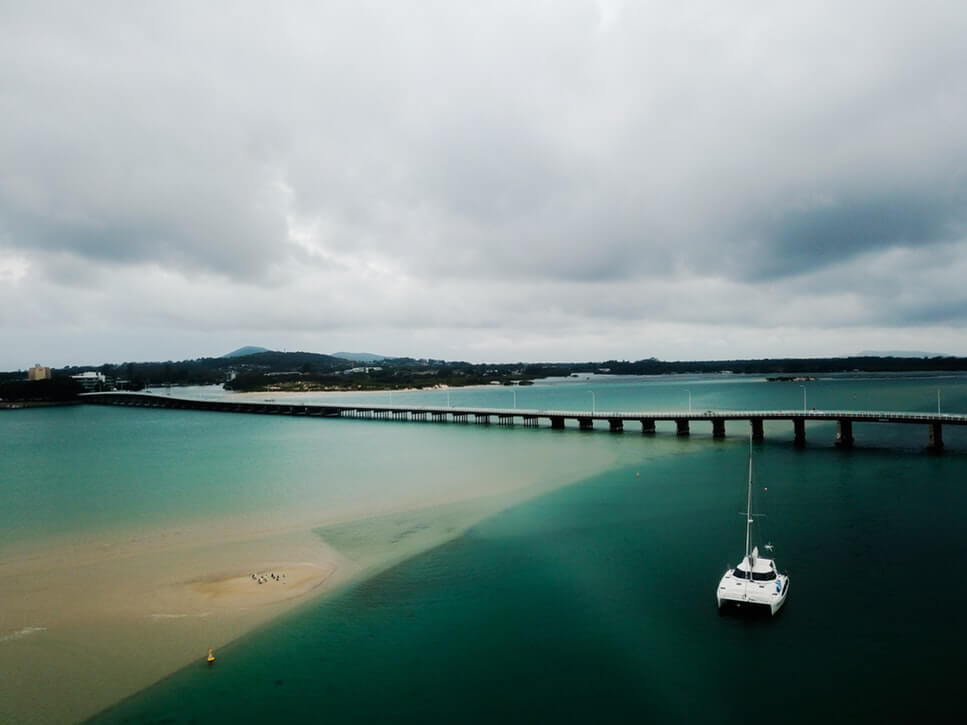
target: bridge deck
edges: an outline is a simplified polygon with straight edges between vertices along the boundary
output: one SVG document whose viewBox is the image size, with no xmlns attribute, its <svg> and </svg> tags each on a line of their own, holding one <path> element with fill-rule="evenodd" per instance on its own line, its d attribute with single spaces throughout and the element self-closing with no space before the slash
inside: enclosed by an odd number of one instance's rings
<svg viewBox="0 0 967 725">
<path fill-rule="evenodd" d="M 763 438 L 763 422 L 767 420 L 787 420 L 793 423 L 796 444 L 805 443 L 805 422 L 810 421 L 835 421 L 837 425 L 837 445 L 849 448 L 853 443 L 852 423 L 889 423 L 926 425 L 928 429 L 928 448 L 938 450 L 943 448 L 942 429 L 944 425 L 967 425 L 967 414 L 921 413 L 890 411 L 822 410 L 771 410 L 637 411 L 561 410 L 451 406 L 375 405 L 368 403 L 345 403 L 317 404 L 296 402 L 217 400 L 194 399 L 142 393 L 110 392 L 82 394 L 82 402 L 91 404 L 200 410 L 241 413 L 295 415 L 319 417 L 358 417 L 410 421 L 426 421 L 489 424 L 494 417 L 499 425 L 512 425 L 519 417 L 525 427 L 535 427 L 540 419 L 547 419 L 553 428 L 564 428 L 566 419 L 576 421 L 580 430 L 592 430 L 596 421 L 606 421 L 612 433 L 622 433 L 626 422 L 639 422 L 643 433 L 655 433 L 655 421 L 675 421 L 678 435 L 689 435 L 691 422 L 710 421 L 715 438 L 725 437 L 725 421 L 750 421 L 755 438 Z"/>
<path fill-rule="evenodd" d="M 848 420 L 855 422 L 967 425 L 967 414 L 845 410 L 707 410 L 701 411 L 667 410 L 614 411 L 505 408 L 397 404 L 343 403 L 321 404 L 296 402 L 217 400 L 196 399 L 138 393 L 110 392 L 82 394 L 81 399 L 85 403 L 238 412 L 297 414 L 338 416 L 348 412 L 371 413 L 416 413 L 455 416 L 501 416 L 629 421 L 652 420 L 656 421 L 773 420 L 839 421 Z"/>
</svg>

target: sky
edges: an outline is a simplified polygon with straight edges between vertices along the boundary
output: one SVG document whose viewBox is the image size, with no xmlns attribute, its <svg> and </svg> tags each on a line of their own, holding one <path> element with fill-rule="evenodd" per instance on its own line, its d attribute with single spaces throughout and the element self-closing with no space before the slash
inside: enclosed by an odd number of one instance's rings
<svg viewBox="0 0 967 725">
<path fill-rule="evenodd" d="M 485 362 L 844 356 L 866 350 L 915 350 L 967 356 L 967 8 L 962 2 L 663 2 L 604 0 L 361 0 L 296 2 L 0 2 L 0 370 L 217 356 L 244 345 L 317 352 L 348 351 Z"/>
</svg>

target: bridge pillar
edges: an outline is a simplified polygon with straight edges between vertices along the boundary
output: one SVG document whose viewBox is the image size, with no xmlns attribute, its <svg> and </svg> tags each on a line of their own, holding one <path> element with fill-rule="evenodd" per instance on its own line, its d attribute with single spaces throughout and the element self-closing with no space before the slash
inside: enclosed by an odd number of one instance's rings
<svg viewBox="0 0 967 725">
<path fill-rule="evenodd" d="M 852 419 L 839 419 L 837 423 L 836 446 L 843 448 L 852 448 L 854 440 L 852 429 Z"/>
<path fill-rule="evenodd" d="M 476 423 L 481 424 L 490 425 L 490 415 L 485 413 L 475 413 L 475 417 Z"/>
<path fill-rule="evenodd" d="M 797 417 L 793 419 L 794 429 L 794 444 L 797 446 L 805 446 L 805 417 Z"/>
<path fill-rule="evenodd" d="M 716 439 L 724 439 L 726 436 L 724 419 L 718 418 L 712 418 L 713 438 Z"/>
<path fill-rule="evenodd" d="M 619 433 L 623 432 L 623 419 L 617 418 L 609 418 L 609 424 L 610 432 L 615 433 Z"/>
<path fill-rule="evenodd" d="M 689 420 L 684 418 L 680 419 L 676 419 L 676 435 L 681 436 L 690 436 Z"/>
<path fill-rule="evenodd" d="M 498 425 L 509 426 L 513 426 L 514 422 L 514 416 L 506 414 L 499 414 L 498 417 Z"/>
<path fill-rule="evenodd" d="M 565 429 L 565 422 L 564 417 L 560 416 L 552 416 L 550 420 L 551 420 L 551 429 Z"/>
<path fill-rule="evenodd" d="M 537 416 L 529 415 L 522 416 L 523 424 L 526 427 L 537 427 L 539 420 Z"/>
<path fill-rule="evenodd" d="M 468 417 L 467 413 L 452 413 L 451 416 L 453 421 L 459 423 L 464 423 L 464 424 L 468 422 Z"/>
<path fill-rule="evenodd" d="M 750 420 L 752 432 L 752 437 L 754 441 L 760 441 L 764 440 L 763 418 L 751 418 Z"/>
<path fill-rule="evenodd" d="M 942 451 L 944 447 L 942 433 L 942 427 L 941 423 L 930 423 L 928 430 L 928 450 L 938 452 Z"/>
<path fill-rule="evenodd" d="M 656 429 L 655 428 L 655 420 L 650 418 L 639 419 L 642 427 L 642 434 L 654 434 Z"/>
<path fill-rule="evenodd" d="M 432 412 L 431 417 L 433 422 L 446 422 L 447 418 L 445 413 L 439 412 Z"/>
<path fill-rule="evenodd" d="M 593 430 L 593 419 L 588 417 L 579 417 L 578 420 L 580 430 Z"/>
</svg>

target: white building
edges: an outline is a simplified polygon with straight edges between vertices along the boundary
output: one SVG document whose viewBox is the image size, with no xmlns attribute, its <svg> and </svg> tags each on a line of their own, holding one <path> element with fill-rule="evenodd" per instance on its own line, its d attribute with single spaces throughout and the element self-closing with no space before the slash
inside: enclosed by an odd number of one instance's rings
<svg viewBox="0 0 967 725">
<path fill-rule="evenodd" d="M 94 371 L 87 371 L 80 374 L 71 376 L 75 380 L 81 383 L 86 391 L 96 391 L 99 387 L 103 388 L 107 378 L 101 373 Z"/>
</svg>

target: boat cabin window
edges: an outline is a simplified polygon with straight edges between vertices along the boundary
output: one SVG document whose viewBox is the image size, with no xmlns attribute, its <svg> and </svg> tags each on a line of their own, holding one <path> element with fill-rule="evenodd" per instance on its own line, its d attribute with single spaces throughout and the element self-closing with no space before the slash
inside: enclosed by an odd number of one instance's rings
<svg viewBox="0 0 967 725">
<path fill-rule="evenodd" d="M 751 578 L 755 581 L 770 581 L 776 579 L 776 572 L 771 570 L 766 572 L 754 572 Z M 749 579 L 748 573 L 736 568 L 733 572 L 733 576 L 740 579 Z"/>
</svg>

